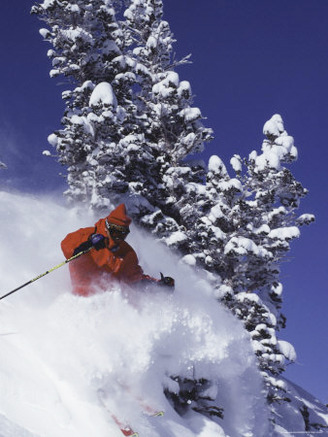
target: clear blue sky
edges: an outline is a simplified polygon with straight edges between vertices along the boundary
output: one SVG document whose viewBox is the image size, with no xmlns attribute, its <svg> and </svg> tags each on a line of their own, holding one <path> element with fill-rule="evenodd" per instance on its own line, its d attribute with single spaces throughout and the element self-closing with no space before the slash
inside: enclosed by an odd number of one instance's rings
<svg viewBox="0 0 328 437">
<path fill-rule="evenodd" d="M 328 318 L 327 267 L 328 238 L 326 230 L 328 222 L 327 181 L 328 137 L 327 133 L 328 115 L 328 0 L 164 0 L 165 14 L 177 39 L 175 49 L 179 57 L 191 53 L 193 64 L 179 68 L 180 78 L 191 82 L 196 104 L 207 118 L 206 125 L 214 129 L 215 139 L 203 155 L 206 160 L 211 154 L 218 154 L 228 166 L 230 157 L 235 153 L 245 156 L 254 149 L 259 150 L 263 139 L 262 131 L 263 123 L 275 113 L 282 114 L 288 133 L 294 136 L 300 159 L 290 168 L 294 174 L 310 192 L 302 204 L 301 211 L 314 213 L 317 219 L 315 224 L 303 230 L 300 240 L 294 242 L 289 262 L 283 265 L 284 311 L 287 317 L 287 328 L 280 336 L 293 344 L 298 354 L 298 362 L 290 367 L 285 375 L 324 401 L 328 403 L 327 357 Z M 8 170 L 0 172 L 0 188 L 13 188 L 30 192 L 63 191 L 65 180 L 58 175 L 61 169 L 52 159 L 42 156 L 41 151 L 48 147 L 46 139 L 51 132 L 59 127 L 63 109 L 60 80 L 48 78 L 50 66 L 46 53 L 49 47 L 38 34 L 40 24 L 36 18 L 28 15 L 32 2 L 24 1 L 19 6 L 11 0 L 1 0 L 0 31 L 1 64 L 0 75 L 0 159 L 8 165 Z"/>
</svg>

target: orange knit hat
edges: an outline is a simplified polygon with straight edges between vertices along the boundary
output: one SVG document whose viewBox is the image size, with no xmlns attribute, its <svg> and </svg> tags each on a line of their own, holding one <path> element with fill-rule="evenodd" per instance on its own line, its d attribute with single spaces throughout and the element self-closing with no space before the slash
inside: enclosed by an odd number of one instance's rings
<svg viewBox="0 0 328 437">
<path fill-rule="evenodd" d="M 129 226 L 132 220 L 128 215 L 127 217 L 125 204 L 121 204 L 108 215 L 107 220 L 110 223 L 121 226 Z"/>
</svg>

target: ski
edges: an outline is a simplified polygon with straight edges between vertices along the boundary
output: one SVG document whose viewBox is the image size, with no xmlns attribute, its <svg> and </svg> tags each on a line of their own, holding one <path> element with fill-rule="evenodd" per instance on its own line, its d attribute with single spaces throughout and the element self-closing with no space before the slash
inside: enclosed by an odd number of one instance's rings
<svg viewBox="0 0 328 437">
<path fill-rule="evenodd" d="M 125 424 L 121 421 L 118 418 L 109 408 L 106 404 L 104 400 L 105 394 L 102 389 L 98 391 L 98 396 L 102 404 L 107 411 L 110 415 L 112 419 L 120 429 L 120 430 L 125 437 L 139 437 L 139 433 L 133 430 L 129 425 Z"/>
<path fill-rule="evenodd" d="M 105 401 L 106 397 L 104 390 L 98 390 L 98 396 L 102 404 L 107 411 L 110 415 L 112 419 L 116 424 L 119 428 L 122 434 L 126 437 L 139 437 L 139 433 L 133 430 L 128 424 L 124 423 L 112 412 L 108 406 Z M 138 403 L 143 413 L 150 417 L 160 417 L 164 416 L 164 410 L 158 410 L 149 405 L 141 396 L 136 396 L 128 387 L 124 387 L 125 392 L 134 398 Z"/>
<path fill-rule="evenodd" d="M 118 426 L 119 426 L 120 430 L 125 437 L 139 437 L 139 434 L 131 429 L 131 427 L 127 425 L 125 425 L 121 422 L 118 419 L 115 415 L 111 413 L 111 416 L 112 418 Z"/>
<path fill-rule="evenodd" d="M 164 411 L 155 409 L 151 406 L 146 403 L 141 397 L 137 397 L 136 399 L 139 404 L 141 408 L 144 413 L 151 417 L 160 417 L 164 416 Z"/>
<path fill-rule="evenodd" d="M 160 410 L 161 411 L 156 411 L 152 414 L 150 415 L 153 417 L 160 417 L 164 416 L 164 411 Z"/>
</svg>

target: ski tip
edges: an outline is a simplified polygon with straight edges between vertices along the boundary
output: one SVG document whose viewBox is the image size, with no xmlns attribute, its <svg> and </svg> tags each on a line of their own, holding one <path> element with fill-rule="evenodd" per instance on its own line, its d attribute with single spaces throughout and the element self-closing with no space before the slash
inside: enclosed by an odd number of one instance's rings
<svg viewBox="0 0 328 437">
<path fill-rule="evenodd" d="M 139 437 L 139 433 L 137 432 L 135 432 L 130 429 L 122 429 L 121 427 L 121 430 L 124 436 L 129 437 Z"/>
<path fill-rule="evenodd" d="M 160 417 L 164 416 L 164 411 L 157 411 L 152 415 L 155 417 Z"/>
</svg>

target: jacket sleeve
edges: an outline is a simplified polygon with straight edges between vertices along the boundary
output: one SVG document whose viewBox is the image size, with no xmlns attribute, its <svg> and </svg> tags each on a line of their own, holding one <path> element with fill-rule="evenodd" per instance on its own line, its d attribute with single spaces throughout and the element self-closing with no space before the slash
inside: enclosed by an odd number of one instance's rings
<svg viewBox="0 0 328 437">
<path fill-rule="evenodd" d="M 67 259 L 73 256 L 74 250 L 83 243 L 87 241 L 91 234 L 95 232 L 93 227 L 89 227 L 87 228 L 82 228 L 78 230 L 67 235 L 61 243 L 61 247 L 65 257 Z"/>
</svg>

